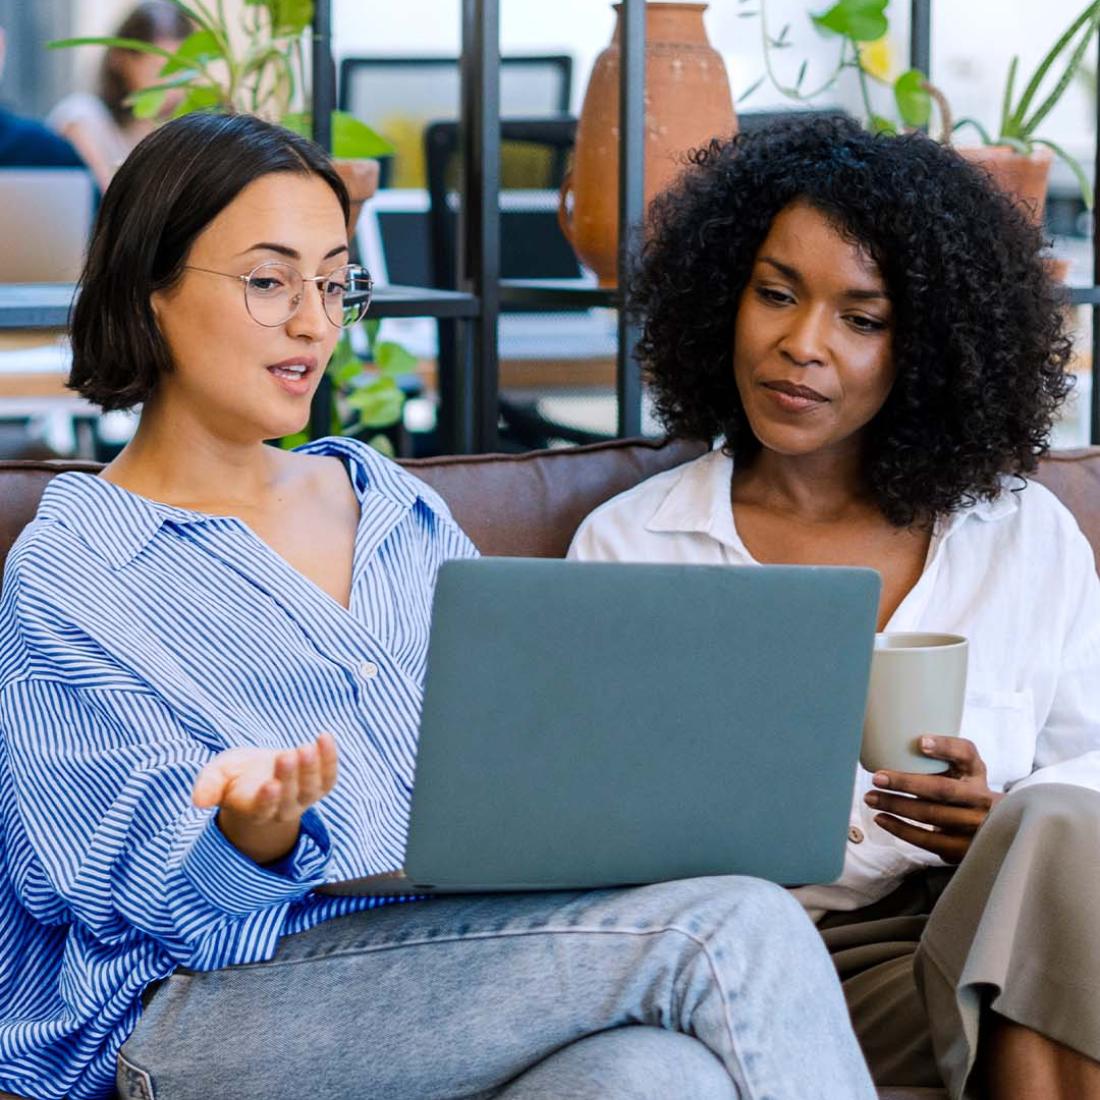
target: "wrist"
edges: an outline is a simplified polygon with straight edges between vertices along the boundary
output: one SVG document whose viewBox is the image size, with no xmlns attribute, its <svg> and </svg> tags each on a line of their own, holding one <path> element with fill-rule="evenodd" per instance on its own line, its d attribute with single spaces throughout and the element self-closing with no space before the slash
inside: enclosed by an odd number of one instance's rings
<svg viewBox="0 0 1100 1100">
<path fill-rule="evenodd" d="M 270 864 L 284 858 L 295 848 L 300 831 L 300 818 L 287 821 L 274 820 L 259 824 L 247 818 L 238 817 L 230 810 L 220 807 L 215 818 L 217 826 L 225 838 L 239 851 L 258 865 Z"/>
</svg>

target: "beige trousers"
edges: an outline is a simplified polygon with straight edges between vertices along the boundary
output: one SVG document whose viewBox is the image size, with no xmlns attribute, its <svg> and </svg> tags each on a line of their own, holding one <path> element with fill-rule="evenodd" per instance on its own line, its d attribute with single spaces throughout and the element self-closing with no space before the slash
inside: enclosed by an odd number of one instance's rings
<svg viewBox="0 0 1100 1100">
<path fill-rule="evenodd" d="M 1083 788 L 1052 784 L 1025 788 L 1000 802 L 979 832 L 969 854 L 954 873 L 948 867 L 915 874 L 886 899 L 858 911 L 825 913 L 818 925 L 840 975 L 855 1029 L 877 1086 L 943 1086 L 955 1100 L 976 1100 L 980 1095 L 973 1071 L 990 1009 L 1100 1062 L 1100 794 Z"/>
</svg>

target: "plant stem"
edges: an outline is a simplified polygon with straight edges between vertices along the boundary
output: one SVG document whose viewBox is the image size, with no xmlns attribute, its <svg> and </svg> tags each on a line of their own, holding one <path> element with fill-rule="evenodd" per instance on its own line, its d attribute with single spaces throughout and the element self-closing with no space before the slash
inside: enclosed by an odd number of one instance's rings
<svg viewBox="0 0 1100 1100">
<path fill-rule="evenodd" d="M 840 58 L 833 72 L 820 87 L 809 93 L 802 93 L 795 87 L 782 84 L 773 69 L 771 62 L 771 39 L 767 29 L 766 0 L 758 0 L 760 7 L 760 19 L 763 55 L 767 75 L 774 87 L 782 94 L 799 102 L 809 102 L 834 86 L 844 66 L 845 47 L 848 39 L 842 39 Z"/>
<path fill-rule="evenodd" d="M 854 62 L 857 69 L 861 96 L 868 119 L 871 120 L 875 114 L 871 101 L 867 79 L 867 72 L 862 64 L 858 46 L 853 43 Z"/>
</svg>

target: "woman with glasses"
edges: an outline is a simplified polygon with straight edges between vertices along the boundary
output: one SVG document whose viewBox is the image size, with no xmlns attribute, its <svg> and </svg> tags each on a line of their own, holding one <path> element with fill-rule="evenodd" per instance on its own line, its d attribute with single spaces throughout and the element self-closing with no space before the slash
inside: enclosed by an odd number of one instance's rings
<svg viewBox="0 0 1100 1100">
<path fill-rule="evenodd" d="M 869 1098 L 874 1095 L 827 955 L 799 907 L 780 889 L 747 879 L 705 879 L 629 890 L 417 900 L 323 896 L 314 887 L 401 867 L 433 587 L 441 561 L 477 553 L 430 488 L 355 440 L 321 439 L 289 453 L 264 443 L 300 430 L 342 327 L 364 316 L 371 282 L 348 258 L 346 193 L 324 154 L 307 141 L 250 117 L 187 115 L 146 138 L 117 173 L 104 198 L 72 320 L 73 388 L 105 409 L 142 407 L 134 440 L 102 472 L 58 475 L 6 563 L 0 620 L 0 1088 L 33 1098 L 108 1098 L 116 1085 L 125 1098 L 550 1098 Z"/>
<path fill-rule="evenodd" d="M 1073 353 L 1064 290 L 1050 278 L 1034 213 L 1013 203 L 962 157 L 920 134 L 870 135 L 851 119 L 820 118 L 778 125 L 698 150 L 677 185 L 653 204 L 647 248 L 632 290 L 645 324 L 640 349 L 666 429 L 713 447 L 702 458 L 646 481 L 603 505 L 581 525 L 570 551 L 572 558 L 752 566 L 760 564 L 864 566 L 881 574 L 880 632 L 961 634 L 969 639 L 967 689 L 960 736 L 920 736 L 926 769 L 863 771 L 855 777 L 844 872 L 838 881 L 797 890 L 835 959 L 856 1029 L 877 1085 L 948 1087 L 949 1096 L 1006 1100 L 1095 1100 L 1100 1097 L 1100 889 L 1095 868 L 1100 836 L 1100 588 L 1092 549 L 1066 506 L 1031 479 L 1072 382 L 1067 370 Z M 776 796 L 776 815 L 797 814 L 791 792 Z M 792 690 L 821 691 L 791 668 Z"/>
</svg>

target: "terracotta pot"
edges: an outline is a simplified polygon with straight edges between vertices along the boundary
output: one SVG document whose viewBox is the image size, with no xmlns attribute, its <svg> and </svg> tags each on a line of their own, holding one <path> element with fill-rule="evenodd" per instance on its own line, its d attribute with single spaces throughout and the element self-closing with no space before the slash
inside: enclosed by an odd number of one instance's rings
<svg viewBox="0 0 1100 1100">
<path fill-rule="evenodd" d="M 375 194 L 378 187 L 380 170 L 379 161 L 372 159 L 346 159 L 336 158 L 333 165 L 346 187 L 351 203 L 347 229 L 349 237 L 353 234 L 364 202 Z"/>
<path fill-rule="evenodd" d="M 651 3 L 646 8 L 645 203 L 667 188 L 683 170 L 683 153 L 716 137 L 729 138 L 737 129 L 728 76 L 722 58 L 708 43 L 703 19 L 706 3 Z M 618 17 L 611 44 L 597 58 L 585 95 L 578 125 L 572 168 L 562 186 L 559 220 L 579 259 L 598 274 L 600 286 L 614 286 L 617 280 L 620 46 L 621 38 L 621 4 L 614 5 Z"/>
<path fill-rule="evenodd" d="M 1009 146 L 995 146 L 957 147 L 959 154 L 969 161 L 985 170 L 996 187 L 1021 202 L 1037 226 L 1042 223 L 1053 153 L 1045 147 L 1036 148 L 1029 156 L 1022 155 Z"/>
</svg>

